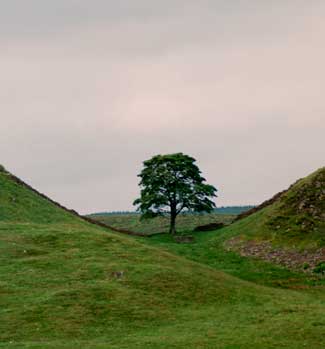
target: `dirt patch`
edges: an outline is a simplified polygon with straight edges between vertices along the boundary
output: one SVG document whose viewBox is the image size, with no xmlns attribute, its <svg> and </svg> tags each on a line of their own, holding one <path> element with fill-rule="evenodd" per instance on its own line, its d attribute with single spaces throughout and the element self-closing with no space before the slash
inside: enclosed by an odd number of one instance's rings
<svg viewBox="0 0 325 349">
<path fill-rule="evenodd" d="M 226 249 L 238 252 L 241 256 L 248 257 L 254 257 L 283 266 L 291 270 L 297 271 L 312 272 L 317 265 L 322 262 L 325 262 L 325 248 L 321 248 L 314 250 L 310 250 L 298 251 L 294 249 L 284 248 L 276 248 L 270 243 L 266 241 L 259 242 L 252 240 L 245 240 L 237 237 L 229 240 L 224 244 Z"/>
</svg>

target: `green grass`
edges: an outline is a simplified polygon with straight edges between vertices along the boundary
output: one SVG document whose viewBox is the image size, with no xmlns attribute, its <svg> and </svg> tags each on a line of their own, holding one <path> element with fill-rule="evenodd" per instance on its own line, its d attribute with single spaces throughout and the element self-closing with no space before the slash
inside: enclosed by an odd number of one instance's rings
<svg viewBox="0 0 325 349">
<path fill-rule="evenodd" d="M 244 219 L 240 220 L 221 230 L 214 232 L 195 234 L 195 243 L 190 245 L 177 244 L 169 235 L 155 236 L 149 239 L 142 239 L 142 241 L 205 264 L 234 276 L 262 285 L 295 288 L 306 288 L 313 293 L 315 286 L 320 285 L 323 293 L 325 280 L 314 275 L 293 272 L 279 266 L 253 258 L 244 258 L 234 252 L 225 250 L 226 242 L 233 238 L 239 238 L 243 241 L 253 240 L 257 242 L 267 241 L 275 248 L 289 249 L 298 251 L 307 249 L 311 251 L 325 246 L 325 219 L 321 219 L 321 213 L 325 213 L 325 203 L 323 199 L 325 191 L 325 168 L 321 168 L 309 176 L 297 182 L 282 198 L 271 205 Z M 311 224 L 308 229 L 304 229 L 306 220 Z M 304 209 L 298 209 L 304 201 Z M 317 214 L 312 213 L 316 209 Z"/>
<path fill-rule="evenodd" d="M 167 234 L 154 236 L 150 238 L 136 238 L 141 242 L 170 252 L 186 258 L 209 266 L 217 270 L 222 271 L 235 277 L 261 285 L 275 287 L 294 289 L 302 289 L 307 292 L 313 292 L 320 287 L 324 291 L 325 280 L 316 275 L 305 274 L 300 272 L 294 272 L 280 266 L 254 258 L 247 258 L 225 248 L 225 242 L 233 237 L 240 236 L 246 232 L 245 228 L 239 222 L 230 226 L 217 231 L 197 233 L 193 234 L 195 239 L 194 243 L 190 244 L 182 244 L 176 243 L 172 237 Z"/>
<path fill-rule="evenodd" d="M 16 182 L 14 177 L 9 173 L 0 169 L 0 221 L 30 222 L 41 223 L 68 222 L 75 219 L 74 215 L 68 212 L 63 210 L 50 202 L 24 186 Z"/>
<path fill-rule="evenodd" d="M 269 288 L 243 281 L 216 270 L 157 249 L 145 246 L 129 238 L 103 232 L 87 224 L 76 222 L 68 224 L 40 224 L 4 223 L 0 225 L 2 251 L 0 273 L 1 310 L 0 315 L 2 348 L 104 348 L 108 346 L 112 348 L 215 348 L 249 348 L 253 345 L 257 348 L 271 348 L 275 347 L 296 348 L 303 340 L 312 348 L 322 348 L 323 337 L 319 331 L 325 327 L 324 317 L 325 303 L 306 294 Z M 115 271 L 124 271 L 122 278 L 113 277 Z"/>
<path fill-rule="evenodd" d="M 242 234 L 249 239 L 257 239 L 269 241 L 275 245 L 299 248 L 300 249 L 325 247 L 325 166 L 299 181 L 291 187 L 289 191 L 282 196 L 280 200 L 260 211 L 256 214 L 243 221 L 238 227 L 242 230 Z"/>
<path fill-rule="evenodd" d="M 198 259 L 202 252 L 192 252 L 198 256 L 191 259 L 189 251 L 181 253 L 175 250 L 171 253 L 160 246 L 148 246 L 133 238 L 112 233 L 90 224 L 44 200 L 35 193 L 13 182 L 10 177 L 0 171 L 1 182 L 0 257 L 0 348 L 57 349 L 99 349 L 148 348 L 152 349 L 179 348 L 263 349 L 280 348 L 296 349 L 306 347 L 316 349 L 324 348 L 325 314 L 325 300 L 316 293 L 265 286 L 269 282 L 250 282 L 248 276 L 255 273 L 243 264 L 237 276 L 230 275 L 235 268 L 225 261 L 221 269 L 228 270 L 227 274 L 211 263 L 213 255 Z M 217 235 L 201 233 L 202 238 Z M 189 245 L 177 246 L 181 248 L 195 248 Z M 224 255 L 219 256 L 216 249 L 216 258 L 224 259 Z M 14 195 L 19 202 L 9 200 Z"/>
<path fill-rule="evenodd" d="M 141 220 L 140 215 L 136 214 L 110 215 L 107 215 L 90 215 L 91 219 L 97 220 L 110 226 L 116 228 L 123 229 L 146 234 L 159 234 L 168 232 L 169 228 L 169 217 L 158 217 L 151 219 Z M 219 222 L 226 224 L 230 224 L 235 219 L 236 215 L 211 213 L 209 214 L 187 214 L 179 215 L 177 218 L 176 228 L 179 233 L 193 230 L 196 226 Z"/>
</svg>

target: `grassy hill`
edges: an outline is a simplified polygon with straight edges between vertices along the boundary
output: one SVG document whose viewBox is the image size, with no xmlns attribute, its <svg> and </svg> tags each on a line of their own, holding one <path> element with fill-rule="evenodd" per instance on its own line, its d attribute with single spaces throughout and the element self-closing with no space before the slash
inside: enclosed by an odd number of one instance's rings
<svg viewBox="0 0 325 349">
<path fill-rule="evenodd" d="M 252 219 L 258 225 L 258 229 L 254 229 L 253 236 L 258 232 L 268 239 L 286 241 L 293 243 L 311 243 L 316 246 L 320 246 L 325 245 L 325 167 L 318 170 L 307 177 L 298 181 L 287 190 L 277 195 L 270 201 L 268 205 L 263 204 L 259 207 L 253 209 L 251 213 L 259 212 L 259 215 L 254 215 Z M 242 217 L 250 216 L 249 210 Z"/>
<path fill-rule="evenodd" d="M 62 207 L 62 206 L 39 193 L 0 166 L 0 222 L 26 222 L 43 223 L 68 222 L 75 219 L 75 215 Z"/>
<path fill-rule="evenodd" d="M 229 247 L 239 251 L 242 255 L 254 256 L 281 264 L 293 269 L 298 269 L 308 271 L 315 271 L 320 265 L 324 265 L 323 270 L 325 273 L 325 168 L 323 167 L 309 176 L 298 181 L 269 204 L 248 217 L 237 222 L 229 230 L 234 237 L 229 243 Z"/>
<path fill-rule="evenodd" d="M 184 258 L 155 247 L 147 246 L 129 237 L 112 233 L 85 221 L 42 196 L 5 171 L 0 169 L 0 348 L 26 348 L 30 349 L 65 348 L 113 349 L 134 348 L 223 348 L 227 349 L 244 348 L 323 348 L 325 322 L 324 317 L 325 305 L 323 300 L 311 294 L 267 287 L 243 280 L 226 274 L 213 267 Z"/>
<path fill-rule="evenodd" d="M 299 181 L 294 185 L 271 206 L 266 209 L 263 213 L 265 217 L 264 226 L 268 227 L 268 231 L 276 231 L 274 238 L 282 238 L 299 242 L 308 240 L 319 246 L 325 245 L 325 166 L 309 176 Z"/>
</svg>

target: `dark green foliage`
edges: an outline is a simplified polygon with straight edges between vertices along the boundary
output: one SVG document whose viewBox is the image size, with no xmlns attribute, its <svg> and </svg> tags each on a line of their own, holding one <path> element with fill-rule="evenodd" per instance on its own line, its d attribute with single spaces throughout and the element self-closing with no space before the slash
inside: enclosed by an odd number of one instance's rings
<svg viewBox="0 0 325 349">
<path fill-rule="evenodd" d="M 182 153 L 165 155 L 158 155 L 144 162 L 144 167 L 142 171 L 139 175 L 141 179 L 140 183 L 141 191 L 141 197 L 134 201 L 134 205 L 138 206 L 138 210 L 142 213 L 142 218 L 152 218 L 157 216 L 166 214 L 170 215 L 170 233 L 175 233 L 175 223 L 177 215 L 184 210 L 199 212 L 211 212 L 215 207 L 215 203 L 209 198 L 216 197 L 216 188 L 211 185 L 205 184 L 205 179 L 201 176 L 201 172 L 195 163 L 195 159 Z"/>
<path fill-rule="evenodd" d="M 223 228 L 225 225 L 221 222 L 213 222 L 215 223 L 210 223 L 205 225 L 197 226 L 194 230 L 195 232 L 204 231 L 211 231 Z"/>
<path fill-rule="evenodd" d="M 320 262 L 314 269 L 313 272 L 319 274 L 324 274 L 325 276 L 325 261 L 324 262 Z"/>
<path fill-rule="evenodd" d="M 306 270 L 310 268 L 310 264 L 306 262 L 303 264 L 303 270 Z"/>
<path fill-rule="evenodd" d="M 255 207 L 254 205 L 247 205 L 243 206 L 224 206 L 218 207 L 213 211 L 219 214 L 225 214 L 238 215 L 251 209 Z"/>
</svg>

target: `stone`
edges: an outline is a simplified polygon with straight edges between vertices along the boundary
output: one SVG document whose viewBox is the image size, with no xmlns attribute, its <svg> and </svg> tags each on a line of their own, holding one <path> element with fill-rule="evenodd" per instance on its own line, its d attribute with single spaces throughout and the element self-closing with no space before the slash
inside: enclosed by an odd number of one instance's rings
<svg viewBox="0 0 325 349">
<path fill-rule="evenodd" d="M 182 236 L 175 236 L 174 238 L 175 242 L 180 243 L 186 244 L 193 243 L 195 241 L 194 236 L 190 235 L 186 235 Z"/>
</svg>

